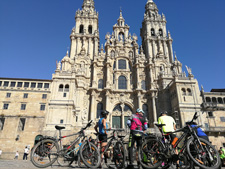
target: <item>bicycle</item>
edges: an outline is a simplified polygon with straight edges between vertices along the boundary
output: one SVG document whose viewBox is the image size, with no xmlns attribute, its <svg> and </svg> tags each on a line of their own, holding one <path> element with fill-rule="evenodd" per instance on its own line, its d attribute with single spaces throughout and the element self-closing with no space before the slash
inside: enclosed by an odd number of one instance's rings
<svg viewBox="0 0 225 169">
<path fill-rule="evenodd" d="M 178 167 L 184 169 L 193 167 L 192 161 L 201 168 L 208 169 L 215 169 L 219 167 L 220 163 L 220 159 L 218 153 L 212 145 L 207 141 L 198 137 L 196 133 L 196 129 L 202 126 L 199 126 L 193 128 L 190 126 L 192 122 L 198 118 L 197 111 L 193 117 L 192 121 L 187 124 L 184 128 L 179 129 L 174 132 L 166 133 L 168 135 L 172 133 L 183 132 L 179 139 L 172 145 L 171 144 L 163 143 L 162 139 L 158 138 L 159 137 L 148 139 L 144 142 L 139 150 L 139 158 L 141 165 L 145 168 L 149 169 L 153 169 L 159 167 L 164 162 L 171 163 L 176 163 L 178 160 L 184 164 Z M 181 150 L 178 155 L 173 152 L 176 148 Z M 182 147 L 177 147 L 182 140 L 184 140 Z M 187 155 L 184 154 L 189 154 Z"/>
<path fill-rule="evenodd" d="M 106 129 L 106 131 L 113 131 L 113 134 L 107 139 L 109 140 L 107 144 L 104 148 L 105 149 L 101 150 L 101 155 L 104 154 L 104 161 L 105 165 L 109 168 L 115 169 L 116 168 L 120 168 L 118 169 L 124 168 L 125 164 L 125 158 L 126 150 L 124 146 L 122 141 L 125 136 L 119 136 L 118 133 L 124 131 L 124 129 Z M 100 133 L 93 133 L 98 137 L 92 141 L 96 143 L 95 144 L 99 149 L 100 145 L 101 141 L 100 142 L 98 138 L 99 134 Z"/>
<path fill-rule="evenodd" d="M 31 161 L 33 165 L 39 168 L 44 168 L 52 165 L 57 159 L 62 159 L 57 161 L 63 166 L 69 166 L 76 160 L 77 154 L 73 152 L 75 152 L 76 148 L 75 146 L 78 144 L 79 140 L 82 140 L 82 144 L 79 149 L 79 154 L 81 159 L 86 166 L 90 168 L 97 168 L 100 164 L 100 154 L 96 146 L 87 139 L 86 140 L 87 137 L 84 132 L 87 128 L 91 126 L 92 121 L 89 121 L 88 124 L 77 133 L 65 136 L 61 136 L 61 130 L 66 128 L 59 126 L 55 126 L 56 130 L 60 131 L 59 132 L 59 138 L 48 137 L 48 136 L 42 138 L 33 148 L 31 152 Z M 76 136 L 74 135 L 78 135 L 78 136 L 70 145 L 62 146 L 62 139 L 67 137 Z"/>
</svg>

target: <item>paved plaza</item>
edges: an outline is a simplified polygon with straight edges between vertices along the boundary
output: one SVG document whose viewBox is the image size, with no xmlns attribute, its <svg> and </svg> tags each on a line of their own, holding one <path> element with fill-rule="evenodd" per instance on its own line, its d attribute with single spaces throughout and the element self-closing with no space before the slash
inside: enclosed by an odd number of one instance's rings
<svg viewBox="0 0 225 169">
<path fill-rule="evenodd" d="M 0 169 L 37 169 L 37 167 L 35 167 L 29 160 L 25 161 L 27 160 L 4 160 L 0 159 Z M 74 169 L 71 167 L 60 167 L 57 163 L 56 161 L 53 165 L 54 166 L 47 167 L 47 169 Z M 76 167 L 75 169 L 83 169 L 87 167 L 81 168 Z M 107 169 L 107 167 L 102 167 L 105 169 Z M 225 167 L 221 168 L 224 169 L 225 169 Z M 197 166 L 196 168 L 198 169 Z M 171 169 L 173 169 L 172 167 Z"/>
</svg>

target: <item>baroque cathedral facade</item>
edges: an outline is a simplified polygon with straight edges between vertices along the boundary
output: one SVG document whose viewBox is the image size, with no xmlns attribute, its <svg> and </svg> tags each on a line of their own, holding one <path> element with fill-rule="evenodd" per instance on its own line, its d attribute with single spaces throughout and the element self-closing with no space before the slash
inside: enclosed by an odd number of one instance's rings
<svg viewBox="0 0 225 169">
<path fill-rule="evenodd" d="M 137 42 L 137 36 L 129 31 L 129 25 L 127 25 L 121 11 L 117 20 L 112 28 L 113 30 L 112 34 L 106 34 L 104 47 L 100 43 L 99 35 L 98 14 L 95 9 L 94 0 L 83 0 L 82 9 L 76 11 L 75 19 L 76 23 L 70 34 L 71 46 L 65 57 L 59 62 L 51 80 L 1 78 L 0 83 L 2 111 L 0 115 L 0 141 L 1 145 L 6 146 L 5 151 L 10 152 L 10 144 L 13 144 L 21 149 L 26 145 L 32 145 L 36 135 L 41 134 L 52 134 L 55 130 L 54 125 L 65 125 L 67 132 L 72 132 L 82 127 L 90 120 L 96 122 L 99 118 L 101 110 L 108 110 L 110 113 L 108 120 L 110 127 L 125 128 L 127 118 L 138 108 L 142 108 L 145 112 L 148 119 L 150 127 L 154 128 L 153 123 L 156 122 L 160 112 L 167 111 L 175 118 L 178 127 L 184 126 L 185 122 L 191 119 L 195 112 L 199 112 L 199 117 L 198 122 L 204 125 L 207 122 L 206 115 L 202 115 L 201 110 L 202 99 L 199 88 L 198 82 L 194 77 L 190 68 L 186 66 L 188 75 L 183 71 L 182 66 L 177 57 L 174 53 L 172 45 L 173 40 L 166 26 L 167 21 L 164 14 L 159 14 L 157 6 L 152 0 L 148 0 L 145 7 L 145 12 L 140 33 L 142 44 L 140 47 Z M 26 100 L 25 94 L 29 95 L 30 100 Z M 10 130 L 10 126 L 14 126 L 15 130 Z M 6 142 L 4 141 L 8 137 L 10 141 Z M 9 93 L 11 97 L 6 97 Z M 18 110 L 16 114 L 14 110 Z"/>
</svg>

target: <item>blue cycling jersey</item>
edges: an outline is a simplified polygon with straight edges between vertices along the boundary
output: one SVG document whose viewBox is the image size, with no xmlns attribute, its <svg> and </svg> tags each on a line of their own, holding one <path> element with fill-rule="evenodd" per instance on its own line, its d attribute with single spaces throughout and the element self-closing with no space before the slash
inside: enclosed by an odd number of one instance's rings
<svg viewBox="0 0 225 169">
<path fill-rule="evenodd" d="M 197 134 L 199 137 L 203 136 L 207 136 L 200 127 L 198 128 L 197 129 Z M 192 128 L 198 126 L 196 125 L 191 125 Z"/>
<path fill-rule="evenodd" d="M 105 134 L 104 126 L 103 125 L 102 120 L 105 118 L 101 118 L 98 123 L 99 129 L 99 133 L 101 134 Z M 108 129 L 108 126 L 106 122 L 106 129 Z"/>
</svg>

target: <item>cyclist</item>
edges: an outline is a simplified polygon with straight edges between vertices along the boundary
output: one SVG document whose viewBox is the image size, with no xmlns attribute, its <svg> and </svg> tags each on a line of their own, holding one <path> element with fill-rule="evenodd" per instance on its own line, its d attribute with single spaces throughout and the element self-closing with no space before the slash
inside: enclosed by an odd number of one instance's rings
<svg viewBox="0 0 225 169">
<path fill-rule="evenodd" d="M 148 128 L 147 123 L 147 119 L 144 115 L 144 111 L 138 108 L 136 111 L 136 114 L 132 114 L 127 121 L 127 124 L 131 131 L 130 132 L 129 142 L 128 146 L 129 158 L 129 166 L 128 164 L 127 169 L 132 169 L 134 168 L 133 163 L 133 151 L 134 143 L 136 142 L 138 149 L 141 146 L 142 142 L 142 137 L 143 131 L 147 129 Z M 139 162 L 138 163 L 138 168 L 142 167 L 141 166 Z"/>
<path fill-rule="evenodd" d="M 164 113 L 163 111 L 158 119 L 158 124 L 164 124 L 166 125 L 162 127 L 162 132 L 165 133 L 170 132 L 174 132 L 176 129 L 176 124 L 174 118 L 168 115 L 167 111 L 164 111 Z M 176 135 L 172 133 L 171 135 L 170 133 L 171 141 L 173 141 L 173 140 L 176 136 Z"/>
<path fill-rule="evenodd" d="M 103 152 L 105 147 L 106 147 L 107 143 L 107 133 L 106 129 L 108 129 L 108 126 L 106 120 L 109 113 L 107 110 L 105 110 L 101 112 L 101 117 L 94 128 L 97 133 L 99 133 L 99 140 L 101 143 L 101 152 Z M 103 153 L 101 156 L 101 160 L 103 160 L 103 155 L 104 157 Z M 96 129 L 99 128 L 99 131 Z"/>
</svg>

